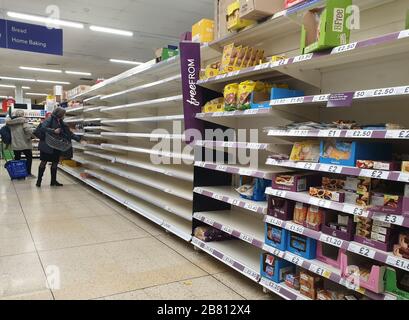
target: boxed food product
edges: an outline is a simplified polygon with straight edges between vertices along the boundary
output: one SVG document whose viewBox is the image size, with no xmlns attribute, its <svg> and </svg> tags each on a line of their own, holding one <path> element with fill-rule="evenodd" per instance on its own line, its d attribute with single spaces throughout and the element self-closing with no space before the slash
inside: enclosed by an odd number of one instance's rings
<svg viewBox="0 0 409 320">
<path fill-rule="evenodd" d="M 287 251 L 288 251 L 306 259 L 312 260 L 316 258 L 317 240 L 301 235 L 291 232 L 290 231 L 288 238 L 287 247 Z"/>
<path fill-rule="evenodd" d="M 398 297 L 398 300 L 409 300 L 409 275 L 402 270 L 396 270 L 387 266 L 385 274 L 385 291 L 394 295 Z"/>
<path fill-rule="evenodd" d="M 227 28 L 230 32 L 231 31 L 239 30 L 252 25 L 255 24 L 255 20 L 241 19 L 240 16 L 240 1 L 235 1 L 229 5 L 227 9 Z"/>
<path fill-rule="evenodd" d="M 384 158 L 385 155 L 392 154 L 392 149 L 390 145 L 375 143 L 347 142 L 341 141 L 325 140 L 327 141 L 321 141 L 320 163 L 339 165 L 355 167 L 357 159 L 373 159 L 375 160 Z"/>
<path fill-rule="evenodd" d="M 294 173 L 293 172 L 286 174 L 276 174 L 273 178 L 272 184 L 273 188 L 283 190 L 297 192 L 307 191 L 309 187 L 315 184 L 319 180 L 319 176 L 314 173 Z"/>
<path fill-rule="evenodd" d="M 308 212 L 308 205 L 300 202 L 297 202 L 294 207 L 294 222 L 303 226 L 306 221 Z"/>
<path fill-rule="evenodd" d="M 283 84 L 279 85 L 274 85 L 269 88 L 266 92 L 260 93 L 252 96 L 251 109 L 266 108 L 271 108 L 270 104 L 271 100 L 286 98 L 299 97 L 304 95 L 304 92 L 299 90 L 292 90 L 288 89 L 288 85 Z"/>
<path fill-rule="evenodd" d="M 362 160 L 357 160 L 357 164 L 356 165 L 358 168 L 365 169 L 379 170 L 388 171 L 398 171 L 400 166 L 400 162 L 390 161 L 382 161 Z"/>
<path fill-rule="evenodd" d="M 327 210 L 326 214 L 324 215 L 322 229 L 323 233 L 340 239 L 348 241 L 352 241 L 354 237 L 355 231 L 355 225 L 354 220 L 352 215 L 346 214 L 330 210 Z"/>
<path fill-rule="evenodd" d="M 230 43 L 232 44 L 227 45 L 224 47 L 221 61 L 220 66 L 220 70 L 219 68 L 220 73 L 227 73 L 232 71 L 239 70 L 241 66 L 235 64 L 238 62 L 238 58 L 240 53 L 242 49 L 242 46 L 236 47 L 234 43 Z"/>
<path fill-rule="evenodd" d="M 393 248 L 393 252 L 395 256 L 406 259 L 409 259 L 409 249 L 401 247 L 402 246 L 396 245 Z"/>
<path fill-rule="evenodd" d="M 363 177 L 353 177 L 347 176 L 345 182 L 344 189 L 349 191 L 353 191 L 361 194 L 366 193 L 371 191 L 371 182 L 372 182 L 371 178 Z"/>
<path fill-rule="evenodd" d="M 320 231 L 322 223 L 323 217 L 325 214 L 325 210 L 321 208 L 314 206 L 310 206 L 307 213 L 306 219 L 304 223 L 304 226 L 308 228 L 316 231 Z"/>
<path fill-rule="evenodd" d="M 397 236 L 393 229 L 392 225 L 377 223 L 379 222 L 366 218 L 356 217 L 353 219 L 357 222 L 356 229 L 356 234 L 354 238 L 355 241 L 374 248 L 384 251 L 392 251 L 393 247 L 396 242 Z M 386 228 L 390 230 L 384 230 L 383 234 L 375 232 L 383 229 L 379 228 Z"/>
<path fill-rule="evenodd" d="M 285 284 L 289 287 L 295 290 L 299 291 L 300 289 L 300 276 L 298 276 L 295 274 L 287 274 L 285 278 Z"/>
<path fill-rule="evenodd" d="M 261 254 L 261 276 L 266 278 L 276 283 L 280 283 L 284 281 L 287 274 L 290 274 L 295 271 L 295 266 L 289 262 L 268 253 Z"/>
<path fill-rule="evenodd" d="M 352 5 L 352 0 L 327 0 L 324 7 L 315 8 L 306 12 L 304 15 L 301 39 L 301 48 L 302 54 L 306 54 L 343 45 L 349 43 L 350 33 L 350 29 L 347 25 L 347 8 Z"/>
<path fill-rule="evenodd" d="M 371 200 L 372 198 L 372 203 L 371 201 L 372 206 L 369 210 L 373 212 L 389 213 L 398 214 L 402 214 L 403 210 L 403 196 L 398 195 L 384 194 L 373 194 Z"/>
<path fill-rule="evenodd" d="M 159 62 L 167 60 L 175 56 L 179 55 L 179 51 L 177 47 L 169 45 L 168 47 L 164 48 L 160 48 L 155 51 L 156 58 L 156 62 Z"/>
<path fill-rule="evenodd" d="M 205 43 L 212 42 L 214 39 L 214 32 L 215 22 L 212 20 L 207 19 L 203 19 L 198 22 L 192 26 L 192 41 L 195 42 Z"/>
<path fill-rule="evenodd" d="M 296 161 L 317 162 L 319 161 L 320 153 L 320 145 L 319 141 L 316 141 L 312 140 L 310 141 L 296 142 L 293 147 L 290 157 L 290 161 Z"/>
<path fill-rule="evenodd" d="M 256 201 L 266 201 L 266 196 L 265 191 L 267 187 L 271 185 L 271 180 L 261 179 L 262 178 L 257 178 L 246 176 L 240 176 L 240 187 L 236 189 L 242 198 L 249 200 Z"/>
<path fill-rule="evenodd" d="M 194 236 L 200 240 L 205 242 L 222 241 L 227 240 L 232 238 L 231 236 L 224 232 L 210 226 L 199 226 L 201 227 L 196 227 L 194 231 Z"/>
<path fill-rule="evenodd" d="M 380 293 L 384 292 L 384 275 L 387 267 L 375 264 L 375 262 L 370 261 L 369 262 L 367 258 L 356 255 L 349 255 L 342 253 L 341 256 L 341 273 L 344 278 L 348 278 L 353 284 L 358 285 L 362 288 L 367 289 L 376 293 Z"/>
<path fill-rule="evenodd" d="M 314 274 L 310 272 L 304 270 L 300 272 L 300 293 L 313 300 L 316 300 L 318 291 L 323 288 L 323 280 L 321 277 Z"/>
<path fill-rule="evenodd" d="M 306 1 L 307 0 L 285 0 L 285 9 L 287 9 L 291 7 L 293 7 L 297 5 Z"/>
<path fill-rule="evenodd" d="M 310 187 L 309 192 L 310 196 L 315 197 L 321 199 L 337 202 L 343 203 L 345 200 L 345 192 L 343 191 L 333 191 L 318 187 Z"/>
<path fill-rule="evenodd" d="M 237 109 L 240 110 L 246 110 L 251 108 L 251 95 L 255 92 L 260 92 L 264 91 L 265 86 L 264 83 L 263 83 L 259 81 L 255 82 L 255 81 L 248 80 L 239 84 L 238 91 Z"/>
<path fill-rule="evenodd" d="M 401 171 L 405 173 L 409 173 L 409 161 L 404 161 L 403 160 L 402 165 Z"/>
<path fill-rule="evenodd" d="M 329 290 L 319 290 L 317 294 L 317 300 L 324 301 L 333 301 L 344 300 L 345 296 L 343 293 L 341 293 Z"/>
<path fill-rule="evenodd" d="M 220 62 L 216 62 L 218 63 L 214 63 L 207 66 L 206 67 L 201 77 L 201 79 L 206 79 L 217 76 L 219 74 Z"/>
<path fill-rule="evenodd" d="M 237 110 L 237 102 L 238 90 L 239 84 L 235 83 L 227 85 L 224 89 L 224 99 L 225 107 L 224 107 L 226 111 L 233 111 Z"/>
<path fill-rule="evenodd" d="M 240 0 L 240 18 L 245 19 L 255 20 L 257 21 L 267 17 L 271 16 L 280 11 L 284 10 L 284 0 Z"/>
<path fill-rule="evenodd" d="M 227 28 L 227 23 L 226 14 L 228 6 L 236 0 L 214 0 L 214 6 L 215 34 L 215 38 L 216 40 L 221 38 L 229 34 L 229 32 Z"/>
<path fill-rule="evenodd" d="M 317 245 L 317 260 L 325 263 L 326 264 L 330 265 L 338 269 L 340 269 L 341 265 L 341 253 L 344 252 L 345 254 L 345 250 L 339 248 L 329 244 L 322 242 L 319 241 Z"/>
<path fill-rule="evenodd" d="M 280 227 L 274 226 L 275 225 L 266 224 L 265 227 L 265 231 L 266 237 L 265 241 L 267 245 L 280 250 L 282 251 L 286 251 L 287 247 L 288 237 L 288 232 L 287 230 Z"/>
<path fill-rule="evenodd" d="M 325 176 L 326 177 L 322 177 L 322 187 L 327 190 L 335 190 L 333 191 L 345 189 L 345 179 L 343 178 L 337 178 Z"/>
<path fill-rule="evenodd" d="M 284 221 L 288 221 L 293 220 L 293 217 L 295 202 L 290 200 L 269 196 L 268 199 L 268 215 L 269 215 Z"/>
</svg>

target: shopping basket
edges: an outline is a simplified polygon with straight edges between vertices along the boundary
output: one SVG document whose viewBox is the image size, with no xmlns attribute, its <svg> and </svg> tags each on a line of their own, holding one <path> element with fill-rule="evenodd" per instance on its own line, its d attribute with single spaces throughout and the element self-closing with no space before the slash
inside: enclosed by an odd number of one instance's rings
<svg viewBox="0 0 409 320">
<path fill-rule="evenodd" d="M 25 160 L 20 160 L 16 161 L 9 161 L 4 165 L 7 170 L 12 181 L 13 180 L 17 180 L 24 179 L 28 176 L 27 169 L 27 165 Z"/>
</svg>

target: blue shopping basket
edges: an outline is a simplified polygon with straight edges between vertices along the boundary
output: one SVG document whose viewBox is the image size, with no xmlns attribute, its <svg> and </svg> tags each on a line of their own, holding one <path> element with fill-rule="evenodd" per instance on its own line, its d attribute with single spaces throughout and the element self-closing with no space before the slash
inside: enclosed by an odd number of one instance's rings
<svg viewBox="0 0 409 320">
<path fill-rule="evenodd" d="M 15 180 L 24 179 L 28 176 L 26 161 L 24 160 L 21 160 L 17 161 L 9 161 L 4 165 L 7 170 L 11 179 L 11 180 Z"/>
</svg>

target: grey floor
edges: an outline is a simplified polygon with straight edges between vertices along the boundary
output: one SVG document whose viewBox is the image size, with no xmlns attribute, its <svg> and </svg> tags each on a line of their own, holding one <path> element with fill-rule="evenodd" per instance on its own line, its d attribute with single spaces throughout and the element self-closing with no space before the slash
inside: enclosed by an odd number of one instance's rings
<svg viewBox="0 0 409 320">
<path fill-rule="evenodd" d="M 69 176 L 59 172 L 59 180 L 66 185 L 62 189 L 49 188 L 49 176 L 45 177 L 43 189 L 36 189 L 34 180 L 11 182 L 0 161 L 0 299 L 27 299 L 124 299 L 129 300 L 156 299 L 198 299 L 209 300 L 232 299 L 274 299 L 271 295 L 263 294 L 261 287 L 204 253 L 195 252 L 192 246 L 172 235 L 167 234 L 164 230 L 136 214 L 131 212 L 93 190 L 80 184 Z"/>
</svg>

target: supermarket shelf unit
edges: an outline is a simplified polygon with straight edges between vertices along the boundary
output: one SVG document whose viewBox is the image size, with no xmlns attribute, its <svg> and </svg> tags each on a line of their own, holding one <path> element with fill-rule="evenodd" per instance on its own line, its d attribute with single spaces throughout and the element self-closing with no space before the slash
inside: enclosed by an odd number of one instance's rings
<svg viewBox="0 0 409 320">
<path fill-rule="evenodd" d="M 68 123 L 79 124 L 86 144 L 74 144 L 75 153 L 74 160 L 82 165 L 74 173 L 73 168 L 61 167 L 83 181 L 186 241 L 191 241 L 192 235 L 193 165 L 193 152 L 182 152 L 188 147 L 183 133 L 185 117 L 182 100 L 182 89 L 180 56 L 156 64 L 148 63 L 130 70 L 96 85 L 86 92 L 78 95 L 74 99 L 84 101 L 84 107 L 70 110 Z M 175 151 L 179 145 L 181 151 Z"/>
<path fill-rule="evenodd" d="M 349 254 L 356 255 L 402 271 L 409 272 L 409 261 L 353 241 L 346 241 L 298 225 L 290 221 L 282 221 L 267 215 L 267 202 L 255 202 L 243 199 L 234 189 L 240 176 L 271 179 L 275 172 L 310 171 L 353 176 L 362 176 L 392 181 L 398 183 L 409 183 L 409 176 L 403 173 L 377 170 L 363 170 L 352 167 L 273 160 L 268 158 L 269 153 L 289 151 L 295 141 L 318 138 L 323 139 L 336 138 L 406 144 L 409 134 L 408 130 L 279 130 L 271 127 L 282 127 L 295 121 L 329 122 L 342 119 L 366 123 L 390 122 L 398 123 L 409 129 L 408 112 L 405 108 L 409 91 L 407 75 L 408 73 L 409 30 L 403 30 L 407 1 L 395 1 L 392 6 L 389 1 L 356 1 L 361 10 L 361 29 L 352 31 L 350 44 L 326 52 L 298 56 L 297 50 L 300 36 L 299 13 L 290 11 L 280 12 L 265 22 L 254 27 L 202 46 L 202 65 L 206 65 L 221 57 L 223 46 L 232 43 L 245 46 L 260 45 L 266 50 L 266 56 L 285 53 L 289 58 L 281 61 L 264 64 L 198 81 L 200 87 L 222 93 L 225 84 L 251 79 L 289 82 L 290 86 L 304 91 L 307 95 L 296 98 L 272 100 L 269 108 L 227 112 L 199 113 L 195 116 L 206 124 L 221 128 L 246 129 L 259 129 L 258 141 L 214 141 L 210 139 L 195 142 L 195 177 L 193 227 L 209 225 L 232 236 L 235 240 L 205 243 L 194 237 L 192 244 L 253 280 L 268 290 L 288 300 L 308 299 L 282 283 L 278 284 L 260 276 L 260 252 L 267 252 L 324 278 L 326 283 L 347 288 L 373 300 L 396 300 L 397 296 L 387 293 L 377 293 L 349 284 L 339 270 L 318 260 L 308 260 L 295 255 L 272 248 L 265 243 L 265 222 L 344 250 Z M 361 207 L 312 198 L 308 194 L 282 191 L 268 188 L 267 195 L 301 202 L 396 225 L 402 228 L 409 228 L 409 218 L 398 215 L 371 212 Z M 227 161 L 227 154 L 244 148 L 258 156 L 258 164 L 242 165 Z M 327 108 L 332 93 L 346 93 L 352 96 L 350 106 L 343 108 Z M 302 11 L 320 3 L 312 0 Z M 209 148 L 215 152 L 211 155 L 203 156 Z M 221 158 L 215 159 L 215 153 L 222 154 Z M 205 102 L 214 98 L 205 95 Z"/>
</svg>

